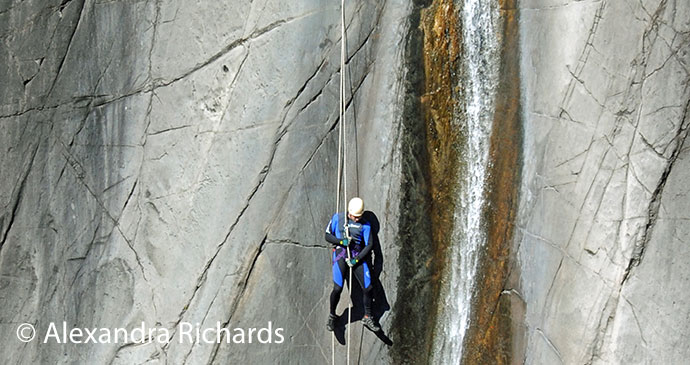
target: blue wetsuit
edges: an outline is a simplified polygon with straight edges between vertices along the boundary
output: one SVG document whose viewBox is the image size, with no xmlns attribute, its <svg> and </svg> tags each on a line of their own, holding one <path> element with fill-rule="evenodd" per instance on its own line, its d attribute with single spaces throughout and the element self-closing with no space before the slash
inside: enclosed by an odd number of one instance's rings
<svg viewBox="0 0 690 365">
<path fill-rule="evenodd" d="M 361 221 L 357 222 L 347 218 L 349 233 L 351 238 L 349 244 L 351 257 L 357 259 L 358 263 L 353 266 L 353 273 L 362 288 L 365 314 L 371 317 L 371 277 L 369 266 L 366 261 L 367 257 L 373 246 L 373 241 L 371 238 L 371 228 L 369 223 Z M 341 240 L 346 237 L 345 230 L 345 214 L 336 212 L 333 216 L 326 229 L 325 239 L 334 245 L 332 253 L 332 269 L 334 286 L 330 296 L 330 310 L 331 314 L 335 315 L 336 308 L 343 288 L 344 279 L 348 273 L 349 267 L 346 262 L 347 258 L 347 248 L 341 245 Z"/>
</svg>

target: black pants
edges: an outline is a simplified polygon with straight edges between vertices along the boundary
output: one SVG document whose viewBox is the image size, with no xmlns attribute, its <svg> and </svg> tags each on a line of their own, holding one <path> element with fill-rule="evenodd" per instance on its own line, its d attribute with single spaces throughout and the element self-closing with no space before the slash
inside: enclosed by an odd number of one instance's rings
<svg viewBox="0 0 690 365">
<path fill-rule="evenodd" d="M 363 261 L 354 266 L 353 276 L 355 276 L 362 289 L 365 315 L 371 316 L 372 293 L 371 292 L 373 288 L 369 268 L 367 262 Z M 346 263 L 345 258 L 342 258 L 333 264 L 333 276 L 334 282 L 333 289 L 330 295 L 330 313 L 334 315 L 343 289 L 343 284 L 346 277 L 348 277 L 350 268 Z"/>
</svg>

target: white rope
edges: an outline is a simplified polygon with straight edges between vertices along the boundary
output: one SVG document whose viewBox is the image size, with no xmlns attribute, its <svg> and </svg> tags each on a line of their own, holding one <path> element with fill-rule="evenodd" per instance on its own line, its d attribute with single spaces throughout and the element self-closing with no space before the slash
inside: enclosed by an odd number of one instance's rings
<svg viewBox="0 0 690 365">
<path fill-rule="evenodd" d="M 341 0 L 341 46 L 340 97 L 341 125 L 343 129 L 343 166 L 345 217 L 346 227 L 346 237 L 350 240 L 347 211 L 348 186 L 347 169 L 347 129 L 345 129 L 345 115 L 346 111 L 345 98 L 345 60 L 346 48 L 344 0 Z M 347 337 L 347 364 L 350 365 L 351 331 L 352 299 L 351 286 L 352 288 L 352 274 L 353 268 L 349 266 L 348 291 L 348 310 Z M 348 261 L 351 260 L 351 252 L 349 244 L 347 250 Z"/>
<path fill-rule="evenodd" d="M 341 44 L 339 106 L 339 123 L 338 146 L 338 162 L 336 212 L 340 211 L 341 186 L 343 186 L 343 208 L 345 220 L 345 234 L 346 238 L 350 239 L 347 213 L 347 146 L 346 140 L 345 117 L 346 108 L 345 97 L 345 79 L 344 75 L 345 71 L 346 49 L 345 24 L 344 0 L 341 0 Z M 348 334 L 347 339 L 347 364 L 349 365 L 350 361 L 350 329 L 352 305 L 351 297 L 352 268 L 349 268 L 348 290 L 348 319 L 347 330 Z M 335 335 L 332 331 L 332 364 L 335 364 Z M 347 251 L 348 262 L 351 258 L 351 252 L 348 244 Z"/>
</svg>

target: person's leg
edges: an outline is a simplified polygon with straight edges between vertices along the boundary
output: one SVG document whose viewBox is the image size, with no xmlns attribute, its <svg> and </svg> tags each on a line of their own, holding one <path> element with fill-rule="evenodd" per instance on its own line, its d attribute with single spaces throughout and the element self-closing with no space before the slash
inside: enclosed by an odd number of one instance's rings
<svg viewBox="0 0 690 365">
<path fill-rule="evenodd" d="M 337 285 L 338 284 L 334 284 L 333 289 L 330 295 L 330 314 L 335 315 L 337 306 L 343 289 L 342 287 Z"/>
<path fill-rule="evenodd" d="M 374 319 L 371 312 L 372 300 L 372 291 L 373 287 L 371 281 L 371 275 L 367 263 L 365 261 L 355 268 L 356 277 L 362 289 L 365 315 L 362 319 L 362 324 L 370 330 L 377 333 L 381 328 Z"/>
<path fill-rule="evenodd" d="M 332 267 L 333 277 L 333 289 L 330 295 L 330 314 L 335 316 L 337 307 L 343 288 L 343 282 L 344 272 L 343 268 L 344 260 L 341 259 L 335 262 Z"/>
<path fill-rule="evenodd" d="M 362 289 L 365 315 L 371 318 L 372 294 L 372 289 L 371 276 L 370 271 L 366 262 L 362 262 L 360 265 L 356 266 L 354 272 L 357 279 Z"/>
<path fill-rule="evenodd" d="M 333 263 L 332 267 L 333 279 L 333 289 L 330 295 L 330 302 L 329 315 L 326 326 L 328 331 L 333 331 L 335 328 L 337 318 L 336 311 L 337 307 L 343 288 L 343 274 L 345 271 L 343 267 L 347 266 L 342 258 L 341 259 Z"/>
</svg>

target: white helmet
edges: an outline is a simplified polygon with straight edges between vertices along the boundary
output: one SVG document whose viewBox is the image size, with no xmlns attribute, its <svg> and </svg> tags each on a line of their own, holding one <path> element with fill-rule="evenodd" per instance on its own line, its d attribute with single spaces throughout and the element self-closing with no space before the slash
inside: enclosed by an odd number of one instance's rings
<svg viewBox="0 0 690 365">
<path fill-rule="evenodd" d="M 363 214 L 364 210 L 364 204 L 362 199 L 358 197 L 357 197 L 350 199 L 348 206 L 348 213 L 352 215 L 352 216 L 359 217 Z"/>
</svg>

